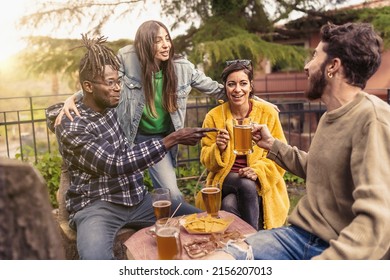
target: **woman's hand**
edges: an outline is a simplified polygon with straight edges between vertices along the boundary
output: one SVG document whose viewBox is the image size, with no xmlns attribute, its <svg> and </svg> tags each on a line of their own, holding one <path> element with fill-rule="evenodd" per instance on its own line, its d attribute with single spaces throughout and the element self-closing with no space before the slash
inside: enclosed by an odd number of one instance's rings
<svg viewBox="0 0 390 280">
<path fill-rule="evenodd" d="M 244 167 L 246 168 L 241 168 L 238 173 L 240 177 L 248 178 L 249 179 L 253 181 L 256 181 L 258 177 L 257 176 L 254 170 L 250 167 Z"/>
<path fill-rule="evenodd" d="M 218 133 L 217 134 L 216 140 L 216 144 L 219 149 L 221 153 L 226 150 L 229 140 L 230 142 L 230 137 L 228 131 L 225 129 L 220 129 Z"/>
<path fill-rule="evenodd" d="M 71 116 L 70 111 L 72 111 L 78 116 L 80 116 L 80 114 L 77 108 L 74 100 L 74 96 L 72 95 L 65 100 L 63 109 L 60 112 L 57 117 L 54 125 L 56 126 L 60 124 L 63 116 L 64 114 L 72 121 L 73 121 L 73 117 Z"/>
</svg>

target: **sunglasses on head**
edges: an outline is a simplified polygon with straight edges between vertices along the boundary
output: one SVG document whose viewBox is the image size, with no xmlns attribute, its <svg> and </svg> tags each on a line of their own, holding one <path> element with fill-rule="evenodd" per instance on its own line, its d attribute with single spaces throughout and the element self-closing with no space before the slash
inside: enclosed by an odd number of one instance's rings
<svg viewBox="0 0 390 280">
<path fill-rule="evenodd" d="M 245 66 L 250 66 L 252 65 L 252 61 L 247 59 L 238 59 L 234 60 L 230 60 L 226 61 L 226 66 L 233 65 L 231 64 L 239 63 Z"/>
</svg>

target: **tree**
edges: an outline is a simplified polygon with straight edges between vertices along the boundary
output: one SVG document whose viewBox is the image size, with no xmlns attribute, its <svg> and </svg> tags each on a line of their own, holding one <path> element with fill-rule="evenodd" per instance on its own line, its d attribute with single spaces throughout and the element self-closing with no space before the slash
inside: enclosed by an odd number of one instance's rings
<svg viewBox="0 0 390 280">
<path fill-rule="evenodd" d="M 59 39 L 43 36 L 28 37 L 29 47 L 20 54 L 20 61 L 22 61 L 26 68 L 26 72 L 33 75 L 42 76 L 48 74 L 63 74 L 65 79 L 68 80 L 69 86 L 70 88 L 74 88 L 78 86 L 78 76 L 76 75 L 79 68 L 79 62 L 85 50 L 76 47 L 82 45 L 81 40 L 75 39 Z M 118 51 L 120 47 L 121 47 L 132 42 L 131 40 L 122 39 L 112 42 L 107 42 L 107 45 L 115 51 Z"/>
<path fill-rule="evenodd" d="M 184 23 L 192 23 L 184 35 L 178 36 L 174 41 L 176 49 L 181 53 L 186 55 L 196 64 L 202 64 L 206 72 L 212 77 L 217 78 L 222 70 L 224 61 L 236 58 L 245 58 L 252 59 L 256 68 L 260 71 L 260 63 L 263 59 L 267 59 L 273 64 L 283 65 L 285 69 L 294 70 L 301 70 L 308 52 L 302 47 L 285 45 L 275 42 L 276 38 L 290 38 L 296 36 L 306 36 L 313 25 L 317 32 L 320 24 L 329 20 L 337 22 L 345 20 L 369 20 L 373 21 L 385 37 L 389 37 L 389 29 L 390 23 L 388 7 L 380 9 L 364 9 L 365 13 L 344 11 L 329 12 L 329 9 L 342 2 L 341 0 L 203 0 L 194 1 L 174 0 L 164 0 L 160 1 L 146 0 L 161 4 L 163 14 L 169 15 L 175 20 L 172 29 Z M 99 34 L 109 19 L 127 16 L 136 11 L 141 14 L 143 1 L 139 0 L 119 1 L 80 0 L 67 2 L 55 5 L 51 2 L 40 3 L 36 8 L 37 12 L 33 12 L 22 19 L 21 25 L 29 24 L 36 28 L 45 24 L 51 23 L 54 28 L 61 28 L 78 24 L 87 18 L 90 20 L 90 34 L 95 35 Z M 54 39 L 47 39 L 37 38 L 32 40 L 42 53 L 39 65 L 30 64 L 30 71 L 39 72 L 48 70 L 63 71 L 69 73 L 76 70 L 72 55 L 65 55 Z M 293 11 L 302 13 L 302 18 L 280 27 L 276 23 L 287 19 Z M 128 41 L 124 40 L 120 42 L 112 42 L 116 46 L 123 46 Z M 65 46 L 76 43 L 70 40 L 65 42 Z M 79 58 L 78 53 L 73 54 Z M 198 26 L 193 22 L 199 22 Z"/>
</svg>

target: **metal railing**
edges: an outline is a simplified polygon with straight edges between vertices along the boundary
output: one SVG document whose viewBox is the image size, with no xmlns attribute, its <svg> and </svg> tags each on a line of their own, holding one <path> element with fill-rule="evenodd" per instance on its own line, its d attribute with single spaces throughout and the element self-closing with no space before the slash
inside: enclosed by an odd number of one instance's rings
<svg viewBox="0 0 390 280">
<path fill-rule="evenodd" d="M 18 97 L 0 98 L 0 157 L 17 158 L 22 160 L 31 159 L 36 163 L 40 154 L 47 152 L 51 153 L 53 149 L 57 149 L 55 135 L 47 129 L 45 114 L 45 108 L 53 104 L 64 100 L 70 94 L 63 94 L 61 95 L 48 95 L 29 97 Z"/>
<path fill-rule="evenodd" d="M 47 128 L 45 114 L 45 108 L 51 105 L 65 100 L 70 94 L 62 94 L 60 95 L 51 95 L 28 97 L 18 97 L 0 98 L 0 157 L 16 158 L 37 163 L 41 154 L 56 152 L 58 148 L 55 135 Z M 308 150 L 319 119 L 325 110 L 324 105 L 319 102 L 308 102 L 304 97 L 302 92 L 280 92 L 278 93 L 261 93 L 257 95 L 278 105 L 280 112 L 280 118 L 288 143 L 297 147 L 303 150 Z M 218 104 L 213 98 L 192 96 L 188 100 L 187 107 L 186 126 L 201 126 L 207 112 Z M 198 145 L 193 147 L 185 146 L 180 146 L 178 161 L 178 166 L 185 168 L 195 168 L 194 173 L 200 174 L 201 167 L 199 162 L 200 146 Z M 390 103 L 390 89 L 383 89 L 385 100 Z M 180 170 L 178 170 L 178 178 L 180 178 Z"/>
</svg>

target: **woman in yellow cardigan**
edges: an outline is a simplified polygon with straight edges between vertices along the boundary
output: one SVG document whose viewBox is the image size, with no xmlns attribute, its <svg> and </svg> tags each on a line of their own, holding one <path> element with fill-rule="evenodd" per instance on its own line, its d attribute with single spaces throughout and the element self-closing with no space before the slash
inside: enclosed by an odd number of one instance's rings
<svg viewBox="0 0 390 280">
<path fill-rule="evenodd" d="M 269 229 L 281 226 L 285 223 L 289 208 L 289 201 L 286 186 L 283 177 L 285 171 L 273 161 L 266 158 L 267 152 L 257 146 L 253 146 L 253 153 L 246 155 L 237 155 L 233 153 L 233 118 L 251 117 L 252 121 L 261 124 L 266 124 L 274 137 L 286 143 L 286 139 L 277 112 L 272 106 L 253 99 L 253 68 L 250 60 L 235 60 L 228 63 L 221 76 L 228 99 L 228 102 L 214 108 L 208 112 L 203 123 L 203 127 L 220 128 L 220 133 L 209 133 L 201 141 L 202 147 L 200 159 L 208 172 L 207 181 L 213 184 L 219 183 L 222 191 L 222 198 L 221 209 L 235 214 L 257 229 Z M 196 198 L 196 206 L 202 209 L 205 208 L 200 194 Z"/>
</svg>

